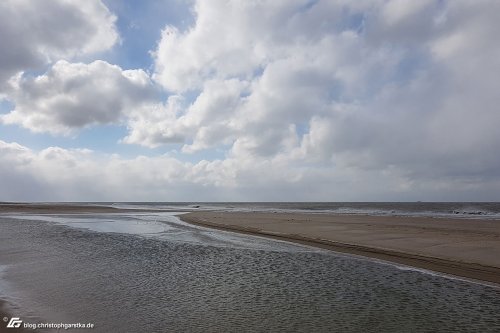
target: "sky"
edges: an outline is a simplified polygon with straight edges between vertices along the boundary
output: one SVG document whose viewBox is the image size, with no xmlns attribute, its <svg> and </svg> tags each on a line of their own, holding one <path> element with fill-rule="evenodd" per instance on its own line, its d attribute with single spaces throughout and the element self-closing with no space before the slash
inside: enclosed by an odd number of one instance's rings
<svg viewBox="0 0 500 333">
<path fill-rule="evenodd" d="M 126 1 L 117 0 L 5 0 L 0 3 L 0 201 L 500 201 L 500 97 L 498 81 L 500 76 L 500 0 L 172 0 Z"/>
</svg>

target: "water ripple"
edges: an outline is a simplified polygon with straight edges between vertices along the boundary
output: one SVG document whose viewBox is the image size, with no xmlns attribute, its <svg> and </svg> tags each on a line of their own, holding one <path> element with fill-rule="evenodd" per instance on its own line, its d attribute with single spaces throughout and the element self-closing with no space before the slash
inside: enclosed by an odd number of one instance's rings
<svg viewBox="0 0 500 333">
<path fill-rule="evenodd" d="M 209 244 L 174 242 L 170 240 L 116 233 L 104 233 L 33 221 L 0 218 L 0 263 L 12 264 L 4 275 L 14 289 L 25 293 L 23 306 L 50 320 L 70 320 L 95 322 L 97 332 L 374 332 L 500 332 L 500 290 L 485 286 L 409 270 L 400 270 L 391 266 L 323 252 L 305 251 L 273 251 L 268 249 L 215 246 Z"/>
</svg>

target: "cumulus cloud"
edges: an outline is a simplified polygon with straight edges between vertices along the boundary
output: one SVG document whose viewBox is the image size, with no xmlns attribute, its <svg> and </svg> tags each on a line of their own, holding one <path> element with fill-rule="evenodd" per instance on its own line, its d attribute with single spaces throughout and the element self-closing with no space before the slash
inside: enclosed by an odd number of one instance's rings
<svg viewBox="0 0 500 333">
<path fill-rule="evenodd" d="M 96 124 L 121 123 L 130 131 L 121 142 L 153 147 L 174 143 L 183 145 L 182 154 L 222 149 L 224 158 L 187 163 L 171 156 L 124 158 L 85 151 L 53 148 L 38 152 L 13 144 L 3 143 L 3 174 L 8 174 L 6 164 L 17 166 L 9 174 L 12 179 L 25 175 L 26 182 L 57 189 L 74 199 L 111 198 L 130 200 L 330 200 L 498 200 L 497 188 L 500 183 L 500 130 L 499 96 L 496 90 L 496 74 L 500 72 L 500 46 L 494 42 L 500 27 L 500 4 L 494 0 L 414 1 L 407 0 L 327 1 L 292 0 L 254 1 L 199 0 L 193 3 L 194 24 L 185 31 L 170 25 L 165 27 L 153 55 L 154 63 L 152 79 L 142 70 L 128 71 L 101 61 L 85 64 L 59 61 L 44 74 L 36 77 L 18 76 L 10 80 L 10 93 L 16 109 L 1 118 L 3 122 L 19 124 L 34 131 L 47 131 L 57 134 Z M 169 96 L 163 101 L 155 100 L 152 81 L 164 89 Z M 65 53 L 53 48 L 50 54 L 71 54 L 71 43 Z M 58 174 L 79 174 L 81 178 L 60 178 Z M 115 19 L 108 12 L 106 23 Z M 48 55 L 35 48 L 35 55 Z"/>
<path fill-rule="evenodd" d="M 167 121 L 169 130 L 176 129 L 186 134 L 184 151 L 193 151 L 223 145 L 233 146 L 232 153 L 251 154 L 271 156 L 297 143 L 306 132 L 312 117 L 331 117 L 338 103 L 356 103 L 369 97 L 373 90 L 393 77 L 404 52 L 369 45 L 364 35 L 365 16 L 376 8 L 376 2 L 351 3 L 346 1 L 328 2 L 284 1 L 251 3 L 243 1 L 214 1 L 195 2 L 196 21 L 194 27 L 182 32 L 170 26 L 166 27 L 154 56 L 156 68 L 154 79 L 169 91 L 182 95 L 194 91 L 197 98 L 181 115 Z M 214 88 L 229 84 L 232 88 L 225 88 L 225 94 L 232 94 L 231 102 L 220 106 L 220 95 Z M 154 140 L 143 132 L 144 144 L 151 145 Z M 204 120 L 199 121 L 199 114 L 205 114 Z M 162 137 L 155 132 L 155 138 Z"/>
<path fill-rule="evenodd" d="M 267 160 L 282 156 L 299 163 L 314 161 L 328 165 L 331 175 L 338 173 L 337 167 L 398 173 L 413 180 L 446 179 L 450 182 L 480 178 L 485 174 L 498 179 L 495 169 L 500 169 L 500 160 L 494 152 L 500 150 L 499 114 L 496 106 L 500 101 L 495 91 L 495 73 L 499 72 L 499 49 L 494 36 L 500 27 L 499 4 L 494 1 L 415 1 L 401 0 L 379 1 L 287 1 L 259 2 L 211 0 L 195 2 L 195 24 L 184 32 L 167 25 L 154 55 L 156 67 L 154 79 L 166 89 L 180 96 L 196 95 L 195 101 L 182 111 L 172 112 L 163 127 L 179 134 L 176 138 L 185 140 L 185 152 L 227 145 L 229 158 Z M 212 87 L 225 85 L 230 80 L 238 89 L 224 89 L 232 99 L 226 104 L 219 104 L 220 94 Z M 152 137 L 142 130 L 142 140 L 148 145 L 162 144 L 161 129 Z"/>
<path fill-rule="evenodd" d="M 134 113 L 129 119 L 130 134 L 123 141 L 127 143 L 133 143 L 153 147 L 169 143 L 185 143 L 183 150 L 191 152 L 215 146 L 220 143 L 231 143 L 232 133 L 236 124 L 233 123 L 234 112 L 241 103 L 241 97 L 248 88 L 248 83 L 233 79 L 222 81 L 216 80 L 204 82 L 204 91 L 190 104 L 180 95 L 171 95 L 164 105 L 148 106 Z"/>
<path fill-rule="evenodd" d="M 26 70 L 39 70 L 48 63 L 55 60 L 93 53 L 107 50 L 117 42 L 118 36 L 115 25 L 116 18 L 100 0 L 79 1 L 67 0 L 45 1 L 13 0 L 8 0 L 0 2 L 0 39 L 2 43 L 2 49 L 0 53 L 0 91 L 11 76 Z"/>
<path fill-rule="evenodd" d="M 77 129 L 96 124 L 104 124 L 119 123 L 136 108 L 143 104 L 153 100 L 155 91 L 147 74 L 142 70 L 123 70 L 118 66 L 102 61 L 96 61 L 89 64 L 77 63 L 69 63 L 61 59 L 52 66 L 48 72 L 40 76 L 34 77 L 20 77 L 12 83 L 9 92 L 9 97 L 15 104 L 15 109 L 0 118 L 4 124 L 18 124 L 35 132 L 49 132 L 55 134 L 68 134 Z"/>
</svg>

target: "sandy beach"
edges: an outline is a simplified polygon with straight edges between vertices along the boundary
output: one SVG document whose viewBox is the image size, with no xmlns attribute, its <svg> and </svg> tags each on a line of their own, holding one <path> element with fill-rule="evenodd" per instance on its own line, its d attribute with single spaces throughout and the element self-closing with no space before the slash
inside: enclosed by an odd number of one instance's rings
<svg viewBox="0 0 500 333">
<path fill-rule="evenodd" d="M 458 276 L 500 284 L 500 221 L 491 220 L 379 216 L 328 215 L 320 214 L 205 212 L 194 212 L 180 216 L 183 221 L 203 226 L 264 236 L 330 249 L 336 251 L 380 259 Z"/>
</svg>

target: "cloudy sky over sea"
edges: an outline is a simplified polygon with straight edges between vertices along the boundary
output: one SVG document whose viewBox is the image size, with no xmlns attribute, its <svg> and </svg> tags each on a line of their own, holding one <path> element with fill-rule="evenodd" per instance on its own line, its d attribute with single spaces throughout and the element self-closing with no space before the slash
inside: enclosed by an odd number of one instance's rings
<svg viewBox="0 0 500 333">
<path fill-rule="evenodd" d="M 316 0 L 197 0 L 120 1 L 116 0 L 7 0 L 0 3 L 0 200 L 71 201 L 75 200 L 192 201 L 310 201 L 386 201 L 427 200 L 500 201 L 500 97 L 498 81 L 500 74 L 500 2 L 495 0 Z"/>
</svg>

